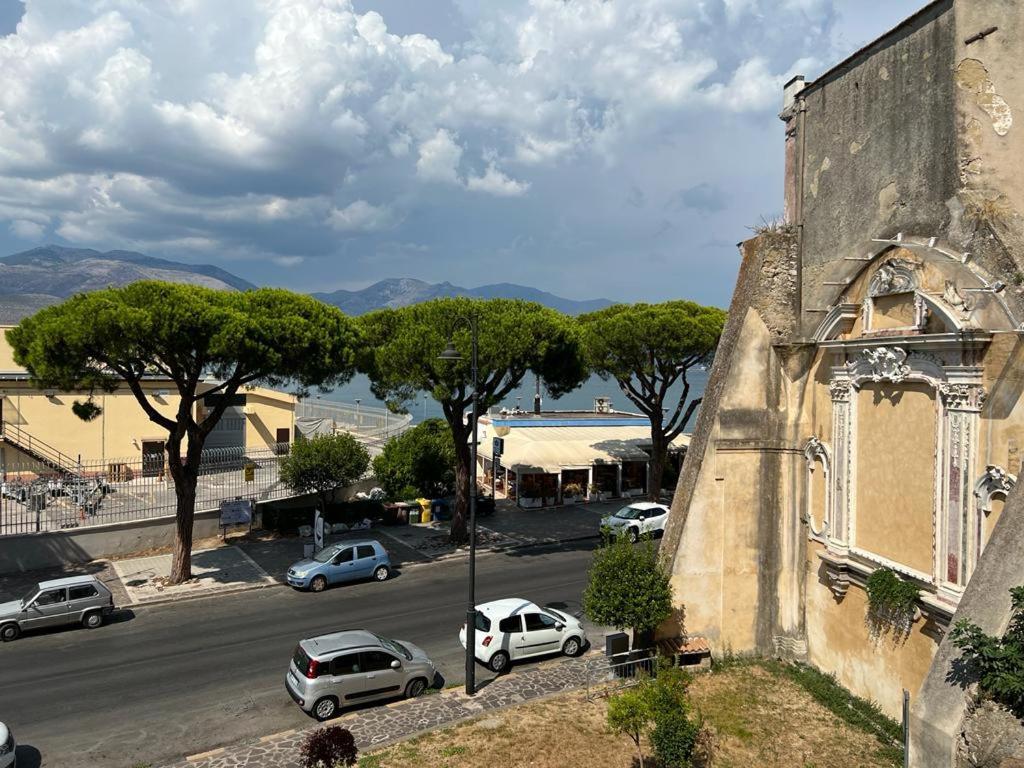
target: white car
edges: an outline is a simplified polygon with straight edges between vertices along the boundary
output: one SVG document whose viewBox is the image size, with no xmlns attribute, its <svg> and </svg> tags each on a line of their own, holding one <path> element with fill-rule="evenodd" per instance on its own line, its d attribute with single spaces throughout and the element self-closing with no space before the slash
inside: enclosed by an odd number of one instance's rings
<svg viewBox="0 0 1024 768">
<path fill-rule="evenodd" d="M 13 734 L 7 726 L 0 722 L 0 768 L 15 768 L 16 764 L 16 745 Z"/>
<path fill-rule="evenodd" d="M 549 607 L 542 608 L 531 602 L 520 598 L 508 598 L 477 605 L 475 640 L 475 657 L 498 674 L 507 670 L 511 662 L 540 655 L 560 652 L 568 656 L 578 656 L 585 650 L 588 641 L 580 620 L 566 613 Z M 461 646 L 466 647 L 466 628 L 464 624 L 459 634 Z"/>
<path fill-rule="evenodd" d="M 658 533 L 664 533 L 666 523 L 668 518 L 669 510 L 665 505 L 651 502 L 636 502 L 620 509 L 612 515 L 602 518 L 601 527 L 616 537 L 624 533 L 631 542 L 636 542 L 644 534 L 654 535 Z"/>
</svg>

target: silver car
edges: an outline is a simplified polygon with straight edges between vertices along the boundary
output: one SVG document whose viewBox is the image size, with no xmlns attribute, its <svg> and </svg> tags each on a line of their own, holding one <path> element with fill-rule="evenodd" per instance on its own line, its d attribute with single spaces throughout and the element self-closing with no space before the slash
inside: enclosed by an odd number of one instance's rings
<svg viewBox="0 0 1024 768">
<path fill-rule="evenodd" d="M 289 694 L 303 710 L 321 721 L 334 717 L 343 706 L 399 696 L 417 697 L 433 684 L 437 668 L 422 650 L 407 642 L 388 639 L 362 629 L 343 631 L 302 640 L 294 651 L 285 682 Z"/>
<path fill-rule="evenodd" d="M 88 628 L 97 628 L 114 608 L 113 598 L 109 589 L 93 576 L 78 576 L 42 582 L 32 587 L 22 599 L 0 604 L 0 639 L 7 641 L 15 640 L 24 631 L 73 624 L 79 624 Z"/>
</svg>

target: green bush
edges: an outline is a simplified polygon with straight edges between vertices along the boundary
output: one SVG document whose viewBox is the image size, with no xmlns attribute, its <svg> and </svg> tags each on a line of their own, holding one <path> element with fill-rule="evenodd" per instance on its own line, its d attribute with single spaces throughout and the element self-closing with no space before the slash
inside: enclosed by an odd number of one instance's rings
<svg viewBox="0 0 1024 768">
<path fill-rule="evenodd" d="M 447 495 L 455 487 L 455 448 L 451 430 L 445 421 L 440 419 L 430 419 L 387 441 L 381 454 L 372 460 L 374 475 L 390 499 L 402 500 L 424 496 L 430 498 Z"/>
<path fill-rule="evenodd" d="M 1024 585 L 1010 589 L 1012 616 L 1007 630 L 1001 638 L 985 634 L 978 625 L 965 619 L 958 621 L 950 635 L 953 643 L 964 652 L 958 665 L 963 674 L 977 681 L 981 692 L 1006 708 L 1019 718 L 1024 719 Z"/>
<path fill-rule="evenodd" d="M 700 724 L 691 720 L 682 709 L 669 713 L 664 713 L 655 718 L 654 726 L 649 735 L 654 755 L 657 759 L 659 768 L 690 768 L 694 751 L 700 731 Z"/>
<path fill-rule="evenodd" d="M 878 636 L 890 631 L 897 640 L 907 638 L 916 613 L 919 590 L 915 585 L 900 578 L 895 572 L 888 568 L 878 568 L 867 579 L 868 613 L 867 620 L 873 635 Z"/>
</svg>

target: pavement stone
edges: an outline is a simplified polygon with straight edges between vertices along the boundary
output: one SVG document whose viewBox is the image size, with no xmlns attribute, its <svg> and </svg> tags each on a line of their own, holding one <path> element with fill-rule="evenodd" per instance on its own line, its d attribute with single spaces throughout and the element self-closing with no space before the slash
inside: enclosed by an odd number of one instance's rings
<svg viewBox="0 0 1024 768">
<path fill-rule="evenodd" d="M 445 727 L 496 710 L 583 687 L 606 662 L 600 655 L 593 654 L 575 659 L 560 659 L 519 670 L 490 681 L 473 697 L 467 697 L 461 689 L 451 689 L 412 700 L 363 708 L 346 714 L 323 725 L 340 725 L 352 733 L 360 752 L 369 752 L 429 730 Z M 299 749 L 308 733 L 321 725 L 302 730 L 269 736 L 256 741 L 186 758 L 163 768 L 299 768 Z"/>
<path fill-rule="evenodd" d="M 168 554 L 114 561 L 112 565 L 126 593 L 130 604 L 135 605 L 235 590 L 248 587 L 263 586 L 274 582 L 262 568 L 240 549 L 234 546 L 226 546 L 213 549 L 197 550 L 192 553 L 192 579 L 181 584 L 171 585 L 166 582 L 171 572 L 172 556 Z"/>
</svg>

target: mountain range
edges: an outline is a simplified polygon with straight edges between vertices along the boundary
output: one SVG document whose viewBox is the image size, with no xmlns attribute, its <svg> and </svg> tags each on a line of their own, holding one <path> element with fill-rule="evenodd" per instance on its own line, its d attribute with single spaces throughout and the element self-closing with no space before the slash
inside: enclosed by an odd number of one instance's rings
<svg viewBox="0 0 1024 768">
<path fill-rule="evenodd" d="M 104 252 L 88 249 L 47 245 L 0 258 L 0 325 L 12 324 L 42 308 L 78 293 L 152 279 L 192 284 L 225 290 L 247 290 L 257 286 L 219 267 L 189 264 L 151 257 L 137 252 L 119 250 Z M 513 298 L 529 300 L 574 315 L 609 306 L 612 302 L 606 299 L 579 301 L 567 299 L 533 288 L 507 283 L 497 284 L 468 289 L 445 282 L 436 284 L 409 278 L 385 279 L 361 290 L 311 294 L 316 298 L 340 308 L 349 315 L 359 315 L 383 307 L 399 307 L 438 297 L 465 296 L 480 298 Z"/>
</svg>

